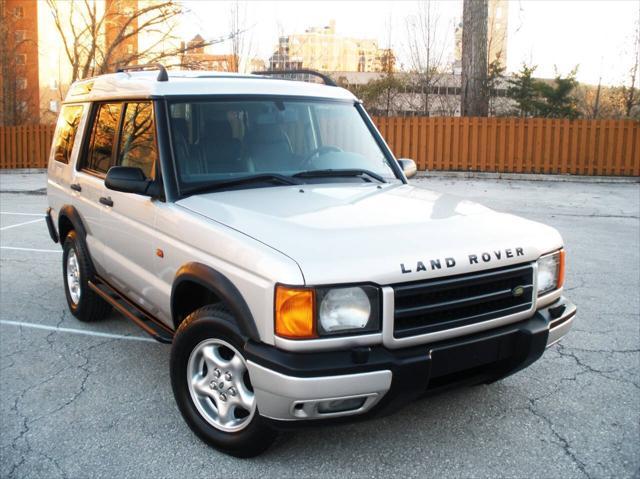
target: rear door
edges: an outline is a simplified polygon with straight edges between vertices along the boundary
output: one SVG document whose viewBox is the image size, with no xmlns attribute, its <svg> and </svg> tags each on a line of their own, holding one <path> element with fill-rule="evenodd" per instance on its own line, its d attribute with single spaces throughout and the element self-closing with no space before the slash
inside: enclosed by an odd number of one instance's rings
<svg viewBox="0 0 640 479">
<path fill-rule="evenodd" d="M 110 190 L 105 187 L 103 194 L 112 204 L 103 208 L 102 224 L 104 239 L 103 255 L 106 272 L 106 279 L 127 296 L 152 313 L 157 313 L 148 299 L 159 285 L 158 280 L 154 273 L 157 257 L 154 224 L 156 212 L 156 200 L 141 195 Z M 148 179 L 155 179 L 158 158 L 153 103 L 149 101 L 133 101 L 123 104 L 121 127 L 115 152 L 115 165 L 140 168 Z"/>
<path fill-rule="evenodd" d="M 87 148 L 82 151 L 83 155 L 78 162 L 78 168 L 70 188 L 74 191 L 74 204 L 80 215 L 87 233 L 87 243 L 92 260 L 99 274 L 104 274 L 104 239 L 103 226 L 101 220 L 102 213 L 106 206 L 100 202 L 104 202 L 104 179 L 113 162 L 115 140 L 120 120 L 121 103 L 102 103 L 95 106 L 89 140 Z"/>
</svg>

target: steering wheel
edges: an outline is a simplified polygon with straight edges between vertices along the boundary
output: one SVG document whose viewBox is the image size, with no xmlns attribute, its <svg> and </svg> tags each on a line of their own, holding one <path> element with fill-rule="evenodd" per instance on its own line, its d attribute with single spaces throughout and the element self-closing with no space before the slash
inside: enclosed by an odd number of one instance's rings
<svg viewBox="0 0 640 479">
<path fill-rule="evenodd" d="M 331 152 L 343 152 L 343 150 L 337 146 L 325 145 L 319 147 L 315 149 L 306 156 L 304 158 L 301 163 L 302 168 L 305 169 L 311 165 L 313 157 L 318 156 L 318 157 Z"/>
</svg>

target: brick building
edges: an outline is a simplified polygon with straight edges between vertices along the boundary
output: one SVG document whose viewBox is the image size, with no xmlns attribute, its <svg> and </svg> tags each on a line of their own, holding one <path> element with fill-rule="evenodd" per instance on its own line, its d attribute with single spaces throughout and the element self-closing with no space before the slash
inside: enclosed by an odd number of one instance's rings
<svg viewBox="0 0 640 479">
<path fill-rule="evenodd" d="M 0 93 L 0 124 L 46 123 L 55 121 L 61 100 L 71 77 L 71 67 L 65 53 L 64 45 L 54 22 L 47 2 L 35 0 L 0 0 Z M 138 0 L 97 0 L 94 5 L 98 16 L 105 19 L 102 37 L 104 43 L 99 46 L 105 50 L 116 44 L 112 53 L 114 58 L 124 58 L 138 52 L 137 20 L 131 16 L 138 7 Z M 72 10 L 72 2 L 60 1 L 55 4 L 64 19 L 80 21 L 79 12 Z M 117 36 L 125 36 L 116 41 Z"/>
<path fill-rule="evenodd" d="M 0 124 L 18 124 L 27 122 L 39 117 L 39 72 L 37 2 L 33 0 L 29 1 L 21 0 L 0 0 L 0 66 L 1 70 L 0 81 Z"/>
</svg>

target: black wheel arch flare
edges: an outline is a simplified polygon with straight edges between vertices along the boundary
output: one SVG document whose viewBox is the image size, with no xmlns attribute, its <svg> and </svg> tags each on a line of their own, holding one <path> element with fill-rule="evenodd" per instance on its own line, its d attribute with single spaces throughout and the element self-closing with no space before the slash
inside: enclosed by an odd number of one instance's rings
<svg viewBox="0 0 640 479">
<path fill-rule="evenodd" d="M 209 290 L 218 297 L 223 304 L 227 307 L 234 318 L 241 333 L 248 339 L 259 341 L 260 337 L 252 314 L 247 304 L 239 290 L 226 276 L 210 267 L 196 262 L 190 262 L 180 267 L 176 273 L 171 292 L 171 310 L 175 328 L 179 326 L 181 306 L 190 299 L 181 286 L 186 282 L 194 283 Z"/>
<path fill-rule="evenodd" d="M 65 205 L 59 210 L 58 221 L 58 233 L 60 244 L 63 245 L 65 238 L 68 233 L 63 227 L 63 221 L 66 220 L 70 222 L 72 226 L 72 229 L 76 231 L 78 241 L 82 242 L 82 246 L 84 247 L 85 251 L 89 252 L 88 259 L 92 271 L 96 271 L 91 258 L 90 251 L 86 242 L 87 233 L 79 213 L 75 207 L 71 205 Z"/>
</svg>

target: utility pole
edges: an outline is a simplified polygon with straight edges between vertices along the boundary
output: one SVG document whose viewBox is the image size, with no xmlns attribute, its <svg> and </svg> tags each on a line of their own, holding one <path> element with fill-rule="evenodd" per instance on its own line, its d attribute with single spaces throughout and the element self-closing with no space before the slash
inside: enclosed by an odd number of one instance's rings
<svg viewBox="0 0 640 479">
<path fill-rule="evenodd" d="M 488 4 L 487 0 L 464 0 L 463 5 L 462 59 L 461 96 L 461 116 L 477 116 L 486 117 L 488 113 L 488 97 L 487 84 L 488 62 L 487 42 Z"/>
</svg>

